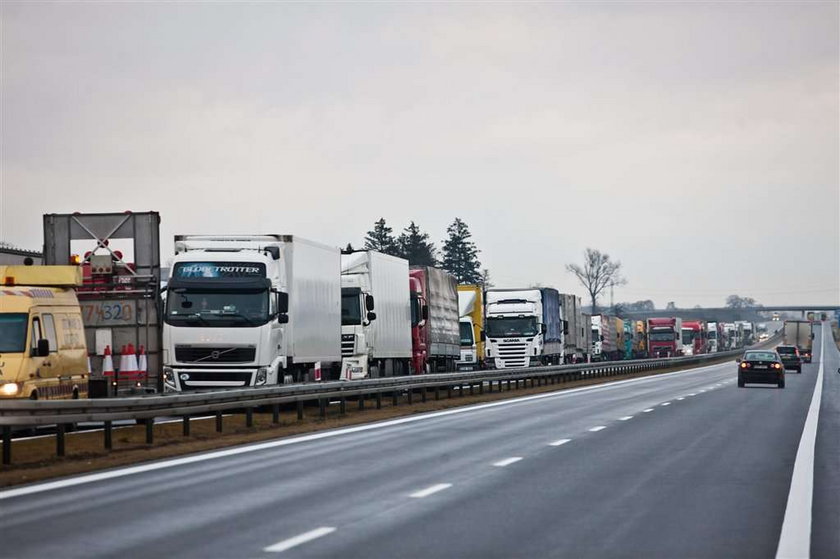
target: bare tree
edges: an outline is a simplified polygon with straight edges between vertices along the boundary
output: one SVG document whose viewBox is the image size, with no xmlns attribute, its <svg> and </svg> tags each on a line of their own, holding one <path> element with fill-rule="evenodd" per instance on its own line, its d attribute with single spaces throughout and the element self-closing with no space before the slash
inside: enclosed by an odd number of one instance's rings
<svg viewBox="0 0 840 559">
<path fill-rule="evenodd" d="M 597 313 L 597 298 L 602 291 L 609 286 L 623 285 L 627 281 L 620 276 L 621 263 L 611 261 L 609 255 L 588 247 L 585 251 L 585 258 L 584 265 L 570 264 L 566 266 L 567 271 L 574 274 L 589 293 L 593 314 Z"/>
</svg>

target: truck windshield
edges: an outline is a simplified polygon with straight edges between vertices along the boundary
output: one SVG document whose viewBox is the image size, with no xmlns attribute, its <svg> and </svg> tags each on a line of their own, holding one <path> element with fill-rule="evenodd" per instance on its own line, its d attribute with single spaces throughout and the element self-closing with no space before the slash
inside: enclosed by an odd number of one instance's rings
<svg viewBox="0 0 840 559">
<path fill-rule="evenodd" d="M 487 336 L 495 338 L 509 336 L 533 336 L 537 334 L 537 321 L 536 317 L 501 317 L 495 318 L 489 317 L 487 321 Z"/>
<path fill-rule="evenodd" d="M 166 308 L 166 321 L 181 326 L 222 327 L 242 327 L 257 326 L 267 323 L 269 318 L 269 301 L 268 290 L 242 290 L 230 291 L 170 289 L 167 295 Z"/>
<path fill-rule="evenodd" d="M 709 331 L 707 335 L 708 339 L 716 339 L 717 337 L 717 332 L 713 330 L 711 331 Z"/>
<path fill-rule="evenodd" d="M 472 346 L 474 342 L 473 333 L 473 328 L 471 323 L 467 322 L 460 322 L 460 346 Z"/>
<path fill-rule="evenodd" d="M 28 316 L 26 313 L 4 313 L 0 315 L 0 354 L 5 353 L 21 353 L 25 351 Z"/>
<path fill-rule="evenodd" d="M 341 325 L 362 325 L 361 293 L 360 289 L 356 288 L 342 288 L 341 319 Z"/>
<path fill-rule="evenodd" d="M 675 334 L 673 330 L 667 329 L 654 329 L 650 331 L 649 338 L 652 341 L 675 341 Z"/>
<path fill-rule="evenodd" d="M 687 345 L 693 343 L 696 336 L 696 332 L 692 330 L 682 330 L 682 343 Z"/>
</svg>

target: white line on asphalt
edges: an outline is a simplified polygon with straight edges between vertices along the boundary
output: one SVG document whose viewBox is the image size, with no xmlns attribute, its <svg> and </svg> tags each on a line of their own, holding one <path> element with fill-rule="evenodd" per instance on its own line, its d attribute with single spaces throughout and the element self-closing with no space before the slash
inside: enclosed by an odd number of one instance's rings
<svg viewBox="0 0 840 559">
<path fill-rule="evenodd" d="M 678 401 L 682 401 L 686 398 L 682 397 L 679 397 L 675 399 Z"/>
<path fill-rule="evenodd" d="M 493 463 L 493 466 L 498 467 L 505 467 L 512 464 L 517 462 L 523 459 L 522 457 L 510 457 L 497 462 Z"/>
<path fill-rule="evenodd" d="M 409 495 L 412 498 L 423 498 L 443 490 L 450 488 L 453 484 L 445 483 L 441 483 L 429 487 L 415 492 Z"/>
<path fill-rule="evenodd" d="M 551 398 L 563 398 L 589 392 L 611 390 L 630 384 L 643 384 L 658 383 L 679 376 L 701 374 L 710 369 L 723 368 L 719 364 L 645 377 L 623 380 L 596 385 L 528 396 L 406 417 L 375 423 L 367 424 L 242 446 L 238 446 L 217 451 L 117 469 L 54 481 L 25 486 L 0 492 L 0 500 L 96 482 L 232 456 L 350 434 L 380 429 L 448 416 Z"/>
<path fill-rule="evenodd" d="M 647 409 L 641 410 L 645 413 L 649 413 L 655 410 L 653 408 L 649 408 Z"/>
<path fill-rule="evenodd" d="M 686 396 L 690 397 L 696 396 L 696 393 L 691 393 Z"/>
<path fill-rule="evenodd" d="M 571 441 L 571 439 L 562 439 L 549 443 L 549 446 L 553 446 L 555 447 L 563 445 Z"/>
<path fill-rule="evenodd" d="M 302 544 L 324 536 L 333 532 L 337 529 L 333 527 L 321 527 L 282 541 L 265 548 L 262 551 L 272 553 L 279 553 L 287 550 Z"/>
<path fill-rule="evenodd" d="M 670 405 L 670 402 L 667 402 L 660 404 L 660 406 L 666 406 Z"/>
<path fill-rule="evenodd" d="M 631 419 L 635 416 L 630 415 L 632 416 L 625 416 L 618 419 L 621 421 L 626 421 Z"/>
<path fill-rule="evenodd" d="M 782 528 L 776 555 L 777 559 L 810 556 L 812 521 L 812 506 L 814 487 L 815 444 L 816 440 L 823 383 L 824 369 L 825 327 L 823 325 L 821 333 L 820 364 L 814 390 L 796 456 Z"/>
<path fill-rule="evenodd" d="M 597 432 L 602 430 L 606 428 L 606 426 L 596 426 L 589 429 L 590 432 Z"/>
</svg>

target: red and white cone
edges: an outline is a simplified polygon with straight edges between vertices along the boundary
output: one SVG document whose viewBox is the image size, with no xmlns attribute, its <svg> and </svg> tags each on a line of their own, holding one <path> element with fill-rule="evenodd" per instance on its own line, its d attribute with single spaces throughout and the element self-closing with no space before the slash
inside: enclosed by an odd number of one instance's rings
<svg viewBox="0 0 840 559">
<path fill-rule="evenodd" d="M 103 361 L 102 370 L 103 376 L 114 376 L 115 373 L 112 355 L 110 345 L 106 345 L 103 356 Z"/>
<path fill-rule="evenodd" d="M 141 376 L 146 376 L 148 369 L 147 357 L 145 348 L 142 344 L 139 348 L 138 357 L 137 356 L 138 362 L 138 374 Z"/>
<path fill-rule="evenodd" d="M 137 376 L 138 370 L 138 362 L 137 358 L 133 344 L 128 344 L 127 348 L 126 361 L 126 370 L 120 370 L 121 375 L 129 376 L 133 377 Z"/>
<path fill-rule="evenodd" d="M 319 383 L 322 379 L 322 372 L 321 363 L 320 361 L 315 363 L 314 370 L 314 380 Z"/>
</svg>

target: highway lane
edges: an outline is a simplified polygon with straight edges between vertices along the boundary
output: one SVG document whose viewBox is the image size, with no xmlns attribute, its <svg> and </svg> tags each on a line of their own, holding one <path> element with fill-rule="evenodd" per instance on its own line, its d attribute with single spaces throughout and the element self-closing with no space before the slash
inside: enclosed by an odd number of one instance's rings
<svg viewBox="0 0 840 559">
<path fill-rule="evenodd" d="M 215 458 L 153 464 L 155 468 L 78 485 L 72 478 L 63 487 L 42 491 L 37 487 L 0 493 L 0 555 L 9 557 L 100 556 L 269 557 L 279 553 L 289 556 L 454 557 L 568 556 L 583 557 L 767 557 L 776 554 L 794 463 L 817 376 L 818 363 L 805 366 L 803 375 L 788 374 L 786 390 L 764 387 L 736 388 L 734 362 L 686 372 L 440 412 L 214 453 Z M 815 456 L 813 557 L 840 557 L 840 544 L 835 537 L 840 501 L 829 497 L 839 480 L 837 442 L 840 437 L 836 396 L 840 381 L 836 348 L 827 344 L 824 389 Z"/>
</svg>

